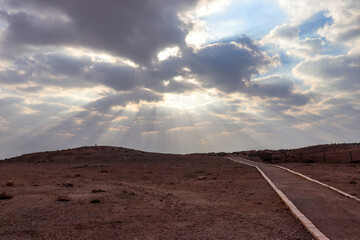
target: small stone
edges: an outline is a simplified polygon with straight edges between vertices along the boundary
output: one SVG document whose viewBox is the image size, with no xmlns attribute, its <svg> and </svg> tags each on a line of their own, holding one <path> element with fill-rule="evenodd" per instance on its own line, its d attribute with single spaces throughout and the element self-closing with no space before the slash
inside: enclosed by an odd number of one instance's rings
<svg viewBox="0 0 360 240">
<path fill-rule="evenodd" d="M 71 182 L 67 181 L 65 181 L 64 183 L 63 181 L 63 186 L 67 187 L 71 187 L 74 186 Z"/>
<path fill-rule="evenodd" d="M 205 180 L 207 178 L 204 176 L 200 176 L 199 175 L 198 180 Z"/>
<path fill-rule="evenodd" d="M 107 192 L 105 190 L 98 188 L 100 189 L 94 189 L 93 188 L 92 193 L 105 192 Z"/>
<path fill-rule="evenodd" d="M 13 181 L 8 181 L 6 184 L 6 186 L 10 186 L 14 187 L 15 185 Z"/>
<path fill-rule="evenodd" d="M 66 196 L 58 196 L 57 201 L 63 202 L 67 202 L 71 200 Z"/>
</svg>

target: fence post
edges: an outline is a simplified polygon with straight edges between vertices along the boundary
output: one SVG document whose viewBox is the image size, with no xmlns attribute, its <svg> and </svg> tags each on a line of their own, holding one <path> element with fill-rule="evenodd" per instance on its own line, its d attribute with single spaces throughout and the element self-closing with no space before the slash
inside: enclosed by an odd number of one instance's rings
<svg viewBox="0 0 360 240">
<path fill-rule="evenodd" d="M 300 152 L 300 157 L 302 163 L 302 152 Z"/>
<path fill-rule="evenodd" d="M 325 164 L 326 160 L 325 155 L 325 151 L 323 151 L 323 161 Z"/>
<path fill-rule="evenodd" d="M 350 150 L 350 163 L 352 163 L 352 152 Z"/>
</svg>

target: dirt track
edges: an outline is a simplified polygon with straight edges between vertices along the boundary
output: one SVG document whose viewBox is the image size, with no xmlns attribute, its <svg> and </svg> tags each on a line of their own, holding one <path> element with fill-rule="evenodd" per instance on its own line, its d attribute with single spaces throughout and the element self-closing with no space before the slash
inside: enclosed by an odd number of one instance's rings
<svg viewBox="0 0 360 240">
<path fill-rule="evenodd" d="M 118 148 L 96 147 L 30 155 L 0 163 L 0 192 L 5 191 L 14 197 L 8 200 L 0 200 L 0 239 L 180 239 L 313 239 L 291 214 L 256 170 L 217 157 L 150 154 Z M 65 180 L 75 185 L 67 187 L 62 185 Z M 4 186 L 8 180 L 13 180 L 14 186 Z M 93 189 L 106 191 L 92 194 Z M 59 197 L 70 201 L 58 201 Z M 100 203 L 89 203 L 97 199 Z"/>
</svg>

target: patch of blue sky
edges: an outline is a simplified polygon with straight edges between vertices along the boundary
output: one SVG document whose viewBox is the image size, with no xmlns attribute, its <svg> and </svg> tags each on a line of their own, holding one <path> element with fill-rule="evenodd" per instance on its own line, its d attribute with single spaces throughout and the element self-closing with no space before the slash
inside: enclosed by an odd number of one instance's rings
<svg viewBox="0 0 360 240">
<path fill-rule="evenodd" d="M 273 75 L 279 75 L 286 78 L 291 79 L 295 84 L 302 85 L 303 81 L 294 78 L 292 73 L 292 69 L 301 61 L 299 58 L 293 56 L 289 56 L 286 52 L 286 51 L 278 49 L 279 48 L 273 48 L 269 46 L 261 46 L 260 50 L 267 53 L 267 54 L 271 56 L 278 55 L 280 59 L 279 60 L 281 64 L 275 68 L 271 69 L 265 73 L 260 75 L 256 76 L 256 78 L 261 78 Z"/>
<path fill-rule="evenodd" d="M 210 35 L 214 36 L 213 42 L 227 39 L 235 39 L 243 33 L 253 39 L 259 39 L 270 32 L 273 28 L 286 22 L 287 16 L 283 9 L 279 6 L 277 2 L 272 0 L 245 0 L 241 1 L 234 1 L 222 11 L 213 14 L 209 16 L 202 17 L 201 20 L 206 20 Z"/>
<path fill-rule="evenodd" d="M 342 55 L 346 54 L 349 50 L 349 48 L 343 45 L 337 44 L 332 43 L 325 40 L 324 41 L 325 43 L 322 51 L 321 52 L 322 55 L 334 55 L 332 56 Z"/>
<path fill-rule="evenodd" d="M 320 36 L 317 33 L 318 30 L 326 25 L 330 25 L 334 23 L 332 18 L 327 16 L 327 11 L 320 11 L 315 14 L 306 20 L 301 24 L 298 26 L 300 30 L 299 36 L 301 39 L 312 38 L 316 38 Z M 346 54 L 348 50 L 348 48 L 347 47 L 329 42 L 324 38 L 321 40 L 325 43 L 321 52 L 321 54 L 326 55 L 339 55 Z"/>
<path fill-rule="evenodd" d="M 302 39 L 309 38 L 318 37 L 317 30 L 325 26 L 326 24 L 330 25 L 334 22 L 332 18 L 327 16 L 327 11 L 320 11 L 315 14 L 303 22 L 298 26 L 300 30 L 299 37 Z"/>
<path fill-rule="evenodd" d="M 0 32 L 6 28 L 6 24 L 2 22 L 1 21 L 0 19 Z"/>
</svg>

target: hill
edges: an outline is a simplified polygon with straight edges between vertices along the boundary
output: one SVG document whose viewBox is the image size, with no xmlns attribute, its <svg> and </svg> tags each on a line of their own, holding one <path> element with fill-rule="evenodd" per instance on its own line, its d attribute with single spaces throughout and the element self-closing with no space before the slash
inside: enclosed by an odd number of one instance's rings
<svg viewBox="0 0 360 240">
<path fill-rule="evenodd" d="M 150 153 L 117 147 L 95 146 L 58 151 L 28 154 L 0 162 L 0 239 L 166 239 L 313 239 L 300 223 L 288 210 L 267 183 L 255 169 L 232 162 L 222 157 L 201 155 L 183 155 Z"/>
</svg>

